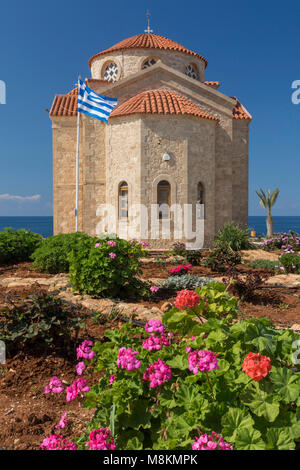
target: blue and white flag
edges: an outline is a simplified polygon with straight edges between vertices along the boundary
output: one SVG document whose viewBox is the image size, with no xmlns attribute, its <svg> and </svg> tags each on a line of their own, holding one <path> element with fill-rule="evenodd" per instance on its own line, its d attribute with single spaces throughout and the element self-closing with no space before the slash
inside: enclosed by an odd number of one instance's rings
<svg viewBox="0 0 300 470">
<path fill-rule="evenodd" d="M 113 98 L 102 96 L 97 94 L 84 83 L 79 79 L 78 94 L 78 112 L 91 116 L 99 120 L 103 121 L 107 123 L 110 114 L 117 104 L 117 98 Z"/>
</svg>

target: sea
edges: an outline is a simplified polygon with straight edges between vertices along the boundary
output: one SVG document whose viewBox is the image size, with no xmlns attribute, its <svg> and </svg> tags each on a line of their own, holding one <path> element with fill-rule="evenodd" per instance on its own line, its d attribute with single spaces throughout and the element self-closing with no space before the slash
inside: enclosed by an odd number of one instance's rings
<svg viewBox="0 0 300 470">
<path fill-rule="evenodd" d="M 53 217 L 49 216 L 20 216 L 12 217 L 0 216 L 0 231 L 3 231 L 5 227 L 11 227 L 14 229 L 18 229 L 22 228 L 40 234 L 45 238 L 53 235 Z M 295 232 L 300 233 L 300 216 L 273 216 L 274 224 L 274 233 L 282 232 L 286 232 L 293 229 Z M 248 221 L 249 229 L 256 231 L 257 235 L 264 236 L 266 233 L 266 216 L 249 216 Z"/>
</svg>

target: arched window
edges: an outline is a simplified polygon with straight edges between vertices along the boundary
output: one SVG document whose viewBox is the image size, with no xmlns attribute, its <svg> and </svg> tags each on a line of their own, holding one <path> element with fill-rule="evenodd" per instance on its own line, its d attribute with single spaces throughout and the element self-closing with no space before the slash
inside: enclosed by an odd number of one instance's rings
<svg viewBox="0 0 300 470">
<path fill-rule="evenodd" d="M 148 58 L 144 63 L 143 62 L 142 69 L 144 69 L 155 64 L 157 61 L 157 60 L 153 58 Z"/>
<path fill-rule="evenodd" d="M 192 64 L 188 64 L 190 65 L 187 65 L 185 72 L 186 75 L 194 79 L 198 79 L 198 72 L 196 66 Z"/>
<path fill-rule="evenodd" d="M 171 192 L 171 188 L 169 182 L 164 180 L 164 181 L 159 182 L 157 188 L 157 203 L 159 206 L 159 218 L 162 219 L 169 218 L 170 196 Z"/>
<path fill-rule="evenodd" d="M 124 180 L 119 186 L 119 219 L 127 219 L 128 217 L 128 185 Z"/>
<path fill-rule="evenodd" d="M 115 82 L 117 79 L 119 71 L 118 68 L 117 64 L 113 62 L 111 62 L 105 67 L 103 76 L 104 80 L 109 81 Z"/>
<path fill-rule="evenodd" d="M 197 186 L 197 204 L 196 202 L 197 219 L 199 219 L 204 218 L 204 188 L 202 183 L 200 181 Z"/>
</svg>

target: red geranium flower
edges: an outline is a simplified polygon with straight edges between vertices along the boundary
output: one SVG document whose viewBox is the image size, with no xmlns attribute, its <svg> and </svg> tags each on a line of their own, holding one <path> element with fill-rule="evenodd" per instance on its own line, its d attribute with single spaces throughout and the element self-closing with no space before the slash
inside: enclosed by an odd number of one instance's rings
<svg viewBox="0 0 300 470">
<path fill-rule="evenodd" d="M 263 356 L 258 353 L 254 353 L 250 352 L 244 360 L 242 370 L 250 377 L 255 381 L 259 381 L 263 379 L 263 378 L 267 376 L 271 369 L 271 361 L 269 357 Z"/>
<path fill-rule="evenodd" d="M 178 292 L 177 291 L 177 296 L 174 303 L 175 307 L 182 311 L 186 309 L 188 307 L 193 308 L 197 306 L 199 302 L 200 298 L 198 294 L 194 291 L 186 289 L 185 289 Z"/>
</svg>

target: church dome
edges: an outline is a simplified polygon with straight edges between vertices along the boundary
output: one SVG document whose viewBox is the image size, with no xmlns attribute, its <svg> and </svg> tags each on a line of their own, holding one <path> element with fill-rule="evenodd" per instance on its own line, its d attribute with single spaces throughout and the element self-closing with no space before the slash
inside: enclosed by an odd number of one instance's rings
<svg viewBox="0 0 300 470">
<path fill-rule="evenodd" d="M 122 104 L 115 108 L 111 114 L 111 118 L 115 117 L 132 115 L 135 114 L 147 114 L 170 115 L 186 115 L 204 118 L 212 120 L 218 121 L 218 118 L 207 113 L 198 106 L 186 98 L 173 91 L 165 90 L 159 89 L 161 90 L 153 90 L 145 91 L 131 98 Z"/>
<path fill-rule="evenodd" d="M 181 52 L 202 60 L 206 67 L 208 62 L 205 58 L 197 53 L 190 50 L 181 45 L 174 41 L 163 36 L 151 33 L 143 33 L 123 40 L 122 41 L 107 49 L 94 55 L 89 61 L 89 65 L 90 67 L 94 59 L 100 56 L 118 51 L 134 49 L 155 49 Z"/>
</svg>

